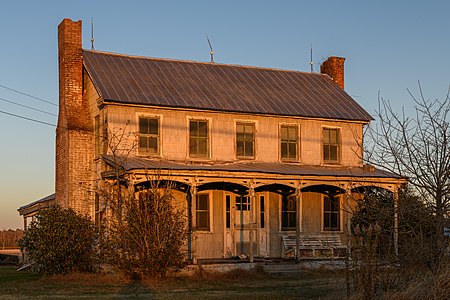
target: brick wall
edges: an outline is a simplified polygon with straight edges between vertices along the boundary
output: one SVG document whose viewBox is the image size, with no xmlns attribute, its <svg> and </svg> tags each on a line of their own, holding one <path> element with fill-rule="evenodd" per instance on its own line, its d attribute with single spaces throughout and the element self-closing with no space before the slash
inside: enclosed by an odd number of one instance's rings
<svg viewBox="0 0 450 300">
<path fill-rule="evenodd" d="M 345 58 L 332 56 L 322 63 L 321 68 L 321 73 L 329 75 L 343 90 L 344 88 L 344 66 Z"/>
<path fill-rule="evenodd" d="M 93 173 L 93 126 L 86 98 L 83 93 L 82 37 L 81 38 L 82 26 L 81 21 L 73 21 L 65 18 L 58 27 L 59 78 L 59 109 L 58 124 L 56 132 L 56 203 L 66 208 L 70 207 L 84 214 L 92 215 L 94 196 L 92 191 Z"/>
</svg>

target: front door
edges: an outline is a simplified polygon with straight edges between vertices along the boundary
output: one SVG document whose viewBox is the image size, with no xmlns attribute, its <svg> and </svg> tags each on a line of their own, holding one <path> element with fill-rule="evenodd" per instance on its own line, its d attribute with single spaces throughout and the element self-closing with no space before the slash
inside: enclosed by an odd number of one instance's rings
<svg viewBox="0 0 450 300">
<path fill-rule="evenodd" d="M 250 198 L 246 196 L 240 196 L 229 194 L 225 194 L 225 214 L 224 257 L 230 257 L 244 254 L 249 256 L 249 249 L 250 241 L 249 237 L 250 229 Z M 261 256 L 265 257 L 269 256 L 268 221 L 268 202 L 264 194 L 256 195 L 253 211 L 253 252 L 255 256 Z"/>
</svg>

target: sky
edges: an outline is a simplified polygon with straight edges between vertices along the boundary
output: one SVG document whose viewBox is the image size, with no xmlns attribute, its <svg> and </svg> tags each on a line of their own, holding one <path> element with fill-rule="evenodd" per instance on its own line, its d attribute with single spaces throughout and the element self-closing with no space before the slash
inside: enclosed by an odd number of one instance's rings
<svg viewBox="0 0 450 300">
<path fill-rule="evenodd" d="M 215 62 L 305 71 L 310 71 L 310 49 L 312 44 L 314 71 L 318 71 L 321 62 L 329 56 L 345 56 L 345 90 L 373 116 L 377 108 L 379 94 L 390 101 L 395 110 L 412 112 L 413 101 L 406 89 L 417 95 L 419 81 L 426 98 L 444 100 L 450 84 L 450 17 L 450 1 L 345 1 L 294 1 L 235 0 L 219 1 L 142 1 L 134 0 L 22 1 L 0 0 L 0 220 L 0 229 L 21 228 L 23 223 L 17 212 L 17 208 L 53 193 L 55 177 L 55 127 L 12 116 L 4 112 L 56 125 L 58 96 L 57 27 L 64 17 L 83 21 L 83 47 L 90 50 L 91 18 L 94 20 L 95 49 L 105 51 L 145 56 L 204 61 L 209 61 L 209 49 L 206 38 L 207 33 L 215 52 Z M 16 104 L 28 106 L 43 111 L 36 111 Z"/>
</svg>

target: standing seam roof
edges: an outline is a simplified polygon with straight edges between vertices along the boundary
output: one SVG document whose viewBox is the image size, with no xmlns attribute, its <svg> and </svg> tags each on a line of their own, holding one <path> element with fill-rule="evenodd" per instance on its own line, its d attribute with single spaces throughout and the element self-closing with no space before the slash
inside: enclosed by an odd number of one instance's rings
<svg viewBox="0 0 450 300">
<path fill-rule="evenodd" d="M 159 106 L 235 112 L 348 120 L 368 122 L 373 119 L 361 106 L 326 75 L 313 73 L 244 66 L 143 57 L 137 57 L 111 53 L 83 50 L 84 65 L 90 75 L 94 85 L 105 102 Z"/>
</svg>

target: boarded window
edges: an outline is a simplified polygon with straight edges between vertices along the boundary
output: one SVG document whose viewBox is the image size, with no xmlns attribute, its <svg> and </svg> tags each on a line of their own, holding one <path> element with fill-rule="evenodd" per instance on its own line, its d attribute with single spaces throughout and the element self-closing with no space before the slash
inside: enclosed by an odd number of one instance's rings
<svg viewBox="0 0 450 300">
<path fill-rule="evenodd" d="M 287 126 L 283 125 L 280 129 L 280 133 L 281 139 L 280 138 L 281 146 L 281 159 L 283 160 L 298 161 L 299 146 L 298 131 L 298 126 Z"/>
<path fill-rule="evenodd" d="M 209 231 L 210 229 L 210 214 L 209 195 L 207 194 L 198 194 L 196 200 L 196 229 L 199 230 Z"/>
<path fill-rule="evenodd" d="M 323 131 L 323 156 L 324 162 L 333 163 L 339 163 L 340 159 L 340 130 L 336 129 L 324 128 Z"/>
<path fill-rule="evenodd" d="M 146 155 L 159 155 L 160 136 L 159 123 L 159 118 L 139 117 L 139 154 Z"/>
<path fill-rule="evenodd" d="M 324 206 L 323 217 L 324 221 L 323 223 L 324 227 L 323 230 L 326 231 L 339 231 L 340 229 L 340 205 L 339 196 L 333 197 L 333 198 L 326 196 L 324 196 Z"/>
<path fill-rule="evenodd" d="M 297 217 L 296 206 L 296 198 L 295 196 L 291 196 L 287 197 L 283 196 L 282 201 L 282 208 L 281 212 L 282 218 L 282 230 L 295 230 L 296 228 L 296 221 Z"/>
<path fill-rule="evenodd" d="M 190 120 L 189 125 L 189 155 L 192 157 L 200 157 L 205 158 L 209 156 L 209 152 L 208 129 L 208 122 L 204 120 Z"/>
<path fill-rule="evenodd" d="M 94 120 L 94 124 L 95 136 L 94 135 L 95 143 L 95 155 L 96 159 L 100 154 L 101 150 L 101 144 L 100 125 L 100 116 L 95 116 Z"/>
<path fill-rule="evenodd" d="M 236 154 L 238 158 L 251 159 L 255 157 L 255 125 L 252 123 L 236 123 Z"/>
</svg>

